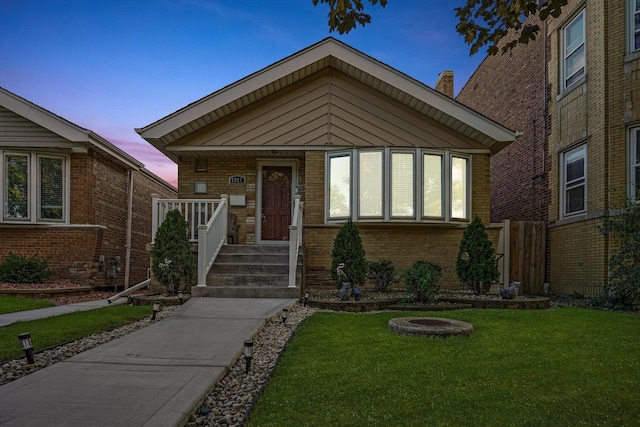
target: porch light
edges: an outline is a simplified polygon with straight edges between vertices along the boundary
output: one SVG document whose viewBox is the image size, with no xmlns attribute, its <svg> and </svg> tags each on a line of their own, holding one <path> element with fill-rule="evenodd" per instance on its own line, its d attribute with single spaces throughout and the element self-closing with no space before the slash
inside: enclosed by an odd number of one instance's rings
<svg viewBox="0 0 640 427">
<path fill-rule="evenodd" d="M 182 306 L 183 303 L 183 292 L 181 291 L 179 291 L 178 294 L 179 301 Z"/>
<path fill-rule="evenodd" d="M 157 313 L 160 311 L 160 303 L 157 301 L 153 303 L 153 311 L 152 320 L 155 320 L 156 318 Z"/>
<path fill-rule="evenodd" d="M 33 354 L 33 346 L 31 338 L 29 333 L 26 332 L 19 335 L 18 337 L 20 341 L 22 350 L 25 352 L 26 357 L 29 364 L 34 364 L 35 362 Z"/>
<path fill-rule="evenodd" d="M 244 351 L 243 351 L 246 364 L 246 368 L 245 373 L 248 374 L 250 369 L 251 361 L 253 357 L 253 341 L 251 340 L 245 340 L 244 343 Z"/>
<path fill-rule="evenodd" d="M 282 311 L 282 320 L 283 324 L 286 323 L 288 316 L 288 309 L 286 308 L 285 307 Z"/>
<path fill-rule="evenodd" d="M 304 302 L 303 306 L 306 307 L 310 295 L 309 291 L 305 291 L 304 296 Z"/>
</svg>

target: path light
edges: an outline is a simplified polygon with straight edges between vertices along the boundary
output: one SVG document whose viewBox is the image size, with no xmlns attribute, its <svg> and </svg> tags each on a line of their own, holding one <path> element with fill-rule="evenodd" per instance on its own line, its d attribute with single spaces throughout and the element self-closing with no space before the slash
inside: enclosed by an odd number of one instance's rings
<svg viewBox="0 0 640 427">
<path fill-rule="evenodd" d="M 179 301 L 182 306 L 183 303 L 183 292 L 181 291 L 179 291 L 178 294 Z"/>
<path fill-rule="evenodd" d="M 152 320 L 155 320 L 156 318 L 156 316 L 160 309 L 160 303 L 157 301 L 153 303 L 153 313 Z"/>
<path fill-rule="evenodd" d="M 282 320 L 283 324 L 286 323 L 288 316 L 288 309 L 286 308 L 285 307 L 282 311 Z"/>
<path fill-rule="evenodd" d="M 253 341 L 251 340 L 245 340 L 244 343 L 244 356 L 246 364 L 246 369 L 245 373 L 248 374 L 250 369 L 251 361 L 253 357 Z"/>
<path fill-rule="evenodd" d="M 304 302 L 303 306 L 306 307 L 310 295 L 309 291 L 305 291 L 304 296 Z"/>
<path fill-rule="evenodd" d="M 35 362 L 33 354 L 33 346 L 30 334 L 27 332 L 19 335 L 18 337 L 20 341 L 22 349 L 25 353 L 27 360 L 29 364 L 34 364 Z"/>
</svg>

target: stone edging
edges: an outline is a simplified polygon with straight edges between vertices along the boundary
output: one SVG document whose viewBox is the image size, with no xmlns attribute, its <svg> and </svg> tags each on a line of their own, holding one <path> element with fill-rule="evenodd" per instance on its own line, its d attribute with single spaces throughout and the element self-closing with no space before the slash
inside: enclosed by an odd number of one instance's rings
<svg viewBox="0 0 640 427">
<path fill-rule="evenodd" d="M 88 295 L 94 288 L 90 286 L 82 286 L 80 287 L 63 288 L 19 289 L 0 289 L 0 295 L 6 295 L 19 296 L 27 298 L 44 299 L 52 298 L 62 296 L 67 296 Z"/>
<path fill-rule="evenodd" d="M 473 331 L 473 326 L 469 323 L 454 319 L 430 317 L 401 317 L 388 320 L 388 326 L 390 331 L 397 334 L 416 336 L 447 337 L 457 335 L 462 335 L 469 336 Z"/>
</svg>

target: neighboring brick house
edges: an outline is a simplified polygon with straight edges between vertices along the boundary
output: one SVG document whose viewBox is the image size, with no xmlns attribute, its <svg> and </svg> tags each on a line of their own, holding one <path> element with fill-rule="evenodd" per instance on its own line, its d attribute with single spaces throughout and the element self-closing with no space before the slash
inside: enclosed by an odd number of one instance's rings
<svg viewBox="0 0 640 427">
<path fill-rule="evenodd" d="M 489 224 L 489 158 L 515 139 L 515 133 L 402 73 L 332 38 L 328 38 L 189 105 L 184 108 L 137 131 L 144 138 L 178 164 L 178 192 L 180 199 L 218 198 L 224 193 L 232 196 L 231 210 L 241 223 L 239 242 L 252 245 L 281 243 L 288 238 L 292 201 L 296 193 L 304 200 L 304 252 L 307 284 L 323 284 L 329 276 L 333 239 L 341 226 L 349 217 L 359 226 L 368 260 L 390 259 L 401 269 L 418 260 L 430 260 L 443 265 L 443 285 L 452 289 L 459 286 L 455 273 L 455 261 L 460 240 L 466 226 L 475 215 Z M 492 240 L 497 243 L 499 226 L 489 228 Z"/>
<path fill-rule="evenodd" d="M 151 242 L 151 194 L 156 193 L 168 198 L 176 196 L 176 190 L 166 182 L 145 169 L 144 165 L 92 131 L 84 129 L 0 87 L 0 193 L 2 197 L 2 209 L 0 213 L 0 261 L 10 252 L 26 256 L 37 255 L 48 259 L 49 267 L 57 279 L 66 279 L 99 287 L 133 285 L 148 278 L 149 256 L 146 246 Z"/>
<path fill-rule="evenodd" d="M 456 99 L 505 125 L 521 129 L 516 122 L 521 121 L 525 132 L 516 142 L 492 159 L 492 219 L 544 219 L 548 221 L 550 282 L 554 292 L 597 294 L 608 281 L 608 260 L 616 248 L 612 239 L 599 233 L 597 227 L 624 204 L 626 198 L 638 198 L 637 181 L 640 177 L 639 145 L 640 123 L 640 30 L 640 4 L 631 0 L 570 0 L 560 16 L 541 25 L 542 33 L 536 41 L 516 48 L 511 54 L 486 58 Z M 546 214 L 537 211 L 541 203 L 547 206 Z M 541 190 L 528 191 L 529 184 Z M 533 136 L 525 127 L 534 128 Z"/>
</svg>

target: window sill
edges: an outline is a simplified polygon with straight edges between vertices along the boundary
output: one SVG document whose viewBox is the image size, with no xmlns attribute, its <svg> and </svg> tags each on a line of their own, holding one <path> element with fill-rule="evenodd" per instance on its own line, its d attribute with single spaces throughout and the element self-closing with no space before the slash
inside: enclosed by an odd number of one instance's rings
<svg viewBox="0 0 640 427">
<path fill-rule="evenodd" d="M 624 60 L 625 64 L 628 63 L 632 62 L 636 60 L 640 59 L 640 50 L 625 55 Z"/>
<path fill-rule="evenodd" d="M 556 101 L 560 101 L 561 100 L 565 97 L 567 96 L 576 89 L 584 85 L 583 93 L 587 91 L 586 86 L 586 84 L 587 76 L 585 75 L 565 89 L 561 91 L 559 95 L 556 97 Z"/>
</svg>

